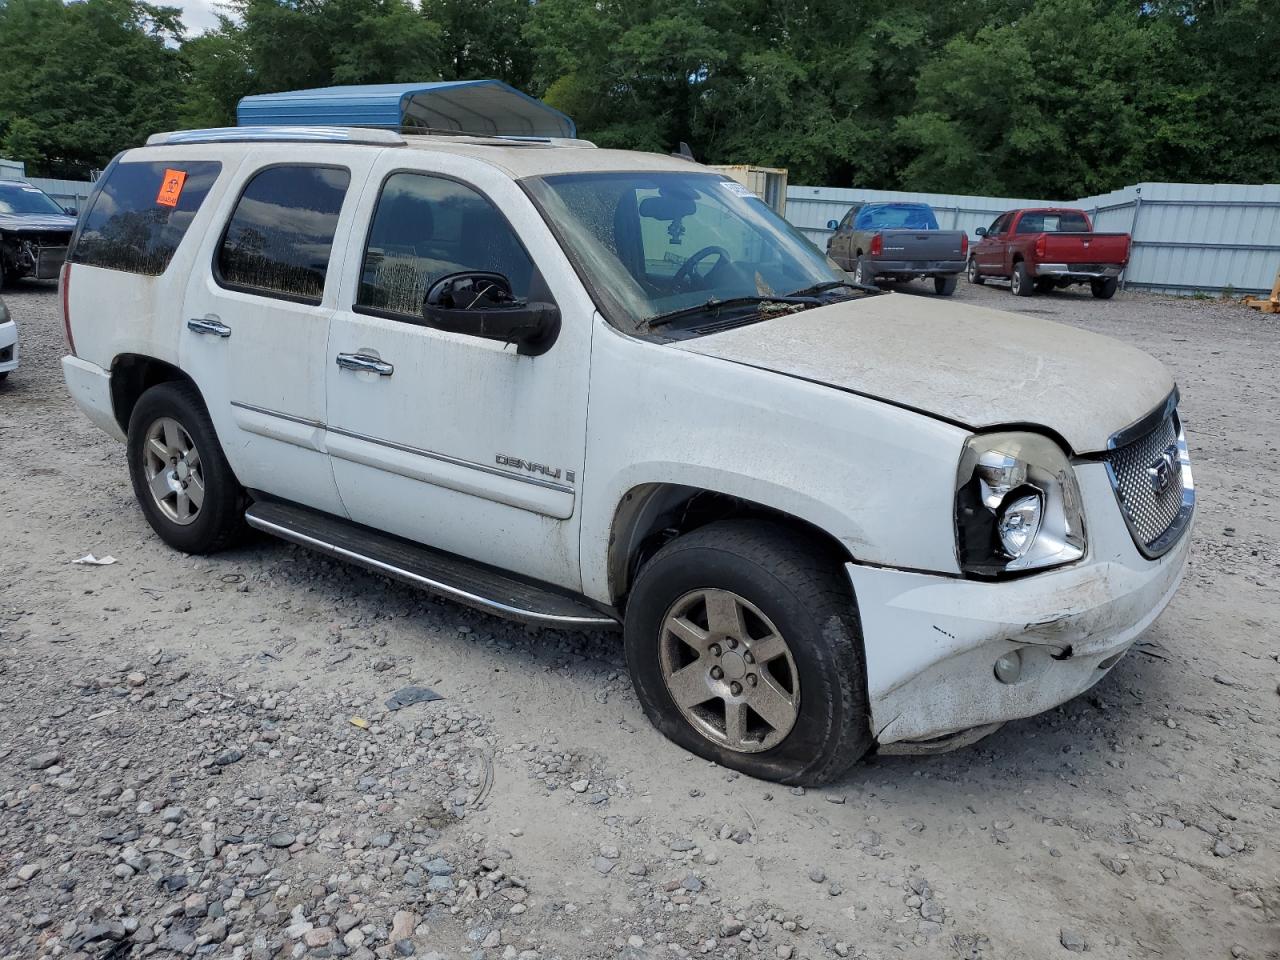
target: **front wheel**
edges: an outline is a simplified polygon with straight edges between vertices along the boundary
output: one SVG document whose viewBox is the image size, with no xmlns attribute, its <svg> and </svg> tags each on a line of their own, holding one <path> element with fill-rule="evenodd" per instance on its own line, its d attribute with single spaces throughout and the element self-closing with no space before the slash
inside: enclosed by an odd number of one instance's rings
<svg viewBox="0 0 1280 960">
<path fill-rule="evenodd" d="M 212 422 L 197 389 L 190 383 L 166 382 L 147 390 L 137 402 L 130 418 L 127 439 L 127 458 L 135 496 L 149 524 L 167 544 L 186 553 L 201 554 L 214 552 L 229 545 L 243 529 L 244 494 L 222 452 Z"/>
<path fill-rule="evenodd" d="M 968 261 L 966 269 L 966 278 L 970 284 L 983 285 L 985 281 L 979 272 L 976 257 L 971 256 Z"/>
<path fill-rule="evenodd" d="M 1092 280 L 1090 284 L 1092 296 L 1099 299 L 1109 299 L 1113 297 L 1116 291 L 1118 283 L 1117 278 L 1111 277 L 1109 278 Z"/>
<path fill-rule="evenodd" d="M 941 276 L 933 278 L 935 293 L 941 296 L 950 296 L 955 292 L 957 285 L 957 277 L 953 275 Z"/>
<path fill-rule="evenodd" d="M 836 777 L 870 749 L 872 742 L 861 631 L 854 598 L 841 570 L 843 557 L 789 528 L 766 521 L 729 520 L 711 524 L 668 543 L 641 569 L 627 603 L 624 636 L 628 665 L 639 700 L 652 723 L 667 737 L 692 753 L 755 777 L 793 784 L 818 784 Z"/>
<path fill-rule="evenodd" d="M 1033 281 L 1024 262 L 1018 262 L 1014 266 L 1010 281 L 1010 289 L 1015 296 L 1028 297 L 1032 295 L 1034 291 Z"/>
</svg>

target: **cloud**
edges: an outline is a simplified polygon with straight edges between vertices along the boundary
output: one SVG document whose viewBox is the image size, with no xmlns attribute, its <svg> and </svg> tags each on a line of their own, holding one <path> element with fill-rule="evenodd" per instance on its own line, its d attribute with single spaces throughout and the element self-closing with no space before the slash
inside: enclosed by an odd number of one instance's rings
<svg viewBox="0 0 1280 960">
<path fill-rule="evenodd" d="M 182 10 L 182 20 L 187 29 L 187 36 L 195 36 L 216 27 L 218 23 L 215 7 L 220 6 L 218 0 L 175 0 L 170 1 Z"/>
</svg>

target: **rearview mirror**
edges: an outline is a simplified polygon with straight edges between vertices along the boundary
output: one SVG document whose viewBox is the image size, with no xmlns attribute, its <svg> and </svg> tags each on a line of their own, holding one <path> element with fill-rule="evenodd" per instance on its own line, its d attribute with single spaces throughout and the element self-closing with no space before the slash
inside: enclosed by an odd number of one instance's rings
<svg viewBox="0 0 1280 960">
<path fill-rule="evenodd" d="M 837 220 L 832 219 L 827 222 L 827 229 L 832 230 L 838 229 L 839 224 Z"/>
<path fill-rule="evenodd" d="M 555 303 L 533 303 L 514 297 L 509 280 L 502 274 L 470 271 L 451 274 L 435 281 L 427 291 L 423 309 L 424 319 L 434 327 L 451 332 L 514 344 L 521 355 L 536 355 L 546 352 L 554 342 L 560 327 L 560 313 Z"/>
<path fill-rule="evenodd" d="M 985 237 L 988 233 L 987 228 L 983 227 L 979 227 L 975 230 L 975 234 L 980 237 Z"/>
</svg>

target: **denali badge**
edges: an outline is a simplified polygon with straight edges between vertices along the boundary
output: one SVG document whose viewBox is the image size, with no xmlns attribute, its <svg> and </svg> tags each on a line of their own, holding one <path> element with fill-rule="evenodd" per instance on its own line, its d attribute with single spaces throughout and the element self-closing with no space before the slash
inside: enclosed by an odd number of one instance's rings
<svg viewBox="0 0 1280 960">
<path fill-rule="evenodd" d="M 1178 451 L 1176 443 L 1171 443 L 1162 453 L 1147 469 L 1147 474 L 1152 489 L 1157 495 L 1162 494 L 1168 489 L 1173 482 L 1178 472 Z"/>
<path fill-rule="evenodd" d="M 495 458 L 495 462 L 499 465 L 517 470 L 521 470 L 544 476 L 550 479 L 560 479 L 562 469 L 549 467 L 543 464 L 527 461 L 520 458 L 499 454 Z M 565 478 L 571 483 L 575 481 L 575 475 L 573 471 L 568 471 Z"/>
</svg>

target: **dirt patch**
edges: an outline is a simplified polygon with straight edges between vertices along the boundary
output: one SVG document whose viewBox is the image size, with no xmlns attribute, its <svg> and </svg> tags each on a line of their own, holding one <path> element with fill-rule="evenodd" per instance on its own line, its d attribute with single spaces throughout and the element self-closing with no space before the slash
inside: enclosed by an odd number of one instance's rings
<svg viewBox="0 0 1280 960">
<path fill-rule="evenodd" d="M 179 556 L 153 537 L 132 500 L 121 447 L 92 428 L 67 399 L 57 362 L 64 348 L 53 288 L 30 283 L 4 295 L 21 329 L 23 364 L 0 392 L 0 956 L 307 956 L 577 957 L 1053 957 L 1086 947 L 1094 957 L 1280 957 L 1280 694 L 1280 514 L 1276 319 L 1219 303 L 1125 294 L 1103 303 L 1075 290 L 1028 299 L 962 284 L 956 298 L 1050 317 L 1136 343 L 1171 366 L 1180 385 L 1200 499 L 1193 556 L 1183 588 L 1140 646 L 1087 695 L 948 756 L 871 758 L 833 787 L 805 792 L 745 779 L 682 754 L 647 725 L 629 686 L 617 637 L 523 629 L 279 543 L 260 539 L 209 560 Z M 383 701 L 409 683 L 433 687 L 446 698 L 388 713 Z M 89 551 L 119 560 L 105 568 L 70 564 Z"/>
</svg>

